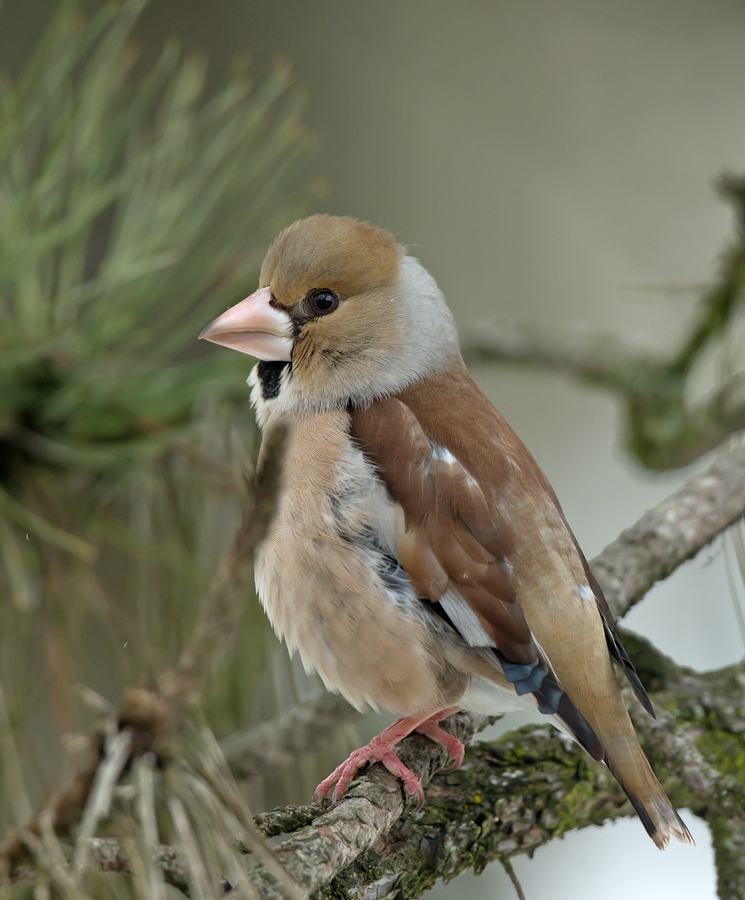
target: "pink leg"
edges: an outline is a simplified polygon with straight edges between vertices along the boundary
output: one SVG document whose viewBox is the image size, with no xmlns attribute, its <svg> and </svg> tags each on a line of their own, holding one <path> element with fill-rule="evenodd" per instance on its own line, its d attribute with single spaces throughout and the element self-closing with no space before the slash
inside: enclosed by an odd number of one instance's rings
<svg viewBox="0 0 745 900">
<path fill-rule="evenodd" d="M 365 746 L 353 752 L 347 760 L 334 770 L 317 788 L 314 796 L 317 800 L 326 797 L 333 787 L 332 801 L 336 802 L 341 798 L 358 771 L 368 762 L 379 761 L 393 774 L 402 780 L 406 793 L 416 794 L 418 798 L 418 809 L 424 804 L 424 795 L 418 777 L 402 763 L 393 749 L 397 743 L 414 731 L 419 731 L 433 740 L 446 746 L 457 767 L 462 761 L 464 749 L 462 743 L 438 727 L 436 723 L 456 711 L 457 706 L 439 712 L 429 717 L 416 717 L 400 718 Z"/>
<path fill-rule="evenodd" d="M 453 762 L 451 766 L 447 767 L 446 772 L 459 768 L 463 761 L 465 749 L 464 745 L 461 741 L 438 726 L 439 722 L 458 711 L 459 707 L 453 707 L 439 712 L 422 722 L 415 730 L 435 742 L 445 746 Z"/>
<path fill-rule="evenodd" d="M 392 748 L 426 719 L 420 716 L 399 719 L 363 747 L 356 750 L 322 782 L 318 786 L 314 795 L 317 800 L 326 797 L 334 786 L 332 799 L 335 803 L 342 797 L 358 770 L 371 761 L 380 761 L 393 774 L 402 779 L 406 793 L 417 794 L 420 808 L 424 801 L 423 791 L 419 780 L 398 758 Z"/>
</svg>

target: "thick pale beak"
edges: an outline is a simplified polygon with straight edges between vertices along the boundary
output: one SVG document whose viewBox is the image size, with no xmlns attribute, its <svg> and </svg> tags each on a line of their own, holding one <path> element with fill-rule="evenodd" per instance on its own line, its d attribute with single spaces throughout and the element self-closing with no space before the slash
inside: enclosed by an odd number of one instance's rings
<svg viewBox="0 0 745 900">
<path fill-rule="evenodd" d="M 290 361 L 293 343 L 292 336 L 292 324 L 288 314 L 270 304 L 271 292 L 269 286 L 260 289 L 228 310 L 213 321 L 200 333 L 199 338 L 242 352 L 264 361 Z"/>
</svg>

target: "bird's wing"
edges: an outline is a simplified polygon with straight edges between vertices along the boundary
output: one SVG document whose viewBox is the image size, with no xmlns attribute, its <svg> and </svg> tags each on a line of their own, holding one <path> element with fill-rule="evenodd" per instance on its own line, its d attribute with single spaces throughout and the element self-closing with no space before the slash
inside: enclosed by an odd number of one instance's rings
<svg viewBox="0 0 745 900">
<path fill-rule="evenodd" d="M 567 521 L 557 496 L 548 481 L 544 479 L 544 485 L 548 494 L 555 505 L 565 524 L 583 567 L 588 584 L 592 592 L 602 620 L 608 648 L 611 655 L 620 665 L 637 698 L 645 710 L 655 719 L 656 716 L 653 705 L 640 679 L 632 661 L 622 644 L 618 634 L 615 619 L 605 597 L 601 587 L 593 573 L 575 536 Z"/>
<path fill-rule="evenodd" d="M 604 758 L 604 750 L 595 734 L 561 686 L 550 663 L 533 636 L 513 587 L 509 558 L 511 539 L 508 524 L 490 510 L 479 484 L 448 450 L 430 441 L 412 410 L 398 398 L 384 398 L 368 406 L 351 409 L 351 435 L 375 468 L 389 493 L 403 511 L 403 525 L 397 529 L 396 540 L 400 563 L 420 597 L 440 606 L 440 611 L 471 646 L 489 647 L 502 671 L 518 694 L 533 693 L 542 712 L 557 715 L 580 743 L 596 760 Z"/>
<path fill-rule="evenodd" d="M 588 583 L 592 591 L 602 619 L 608 648 L 612 656 L 620 665 L 637 698 L 644 708 L 652 717 L 657 718 L 650 698 L 640 679 L 633 663 L 622 644 L 616 628 L 616 622 L 601 588 L 590 568 L 573 534 L 572 535 L 585 570 Z"/>
</svg>

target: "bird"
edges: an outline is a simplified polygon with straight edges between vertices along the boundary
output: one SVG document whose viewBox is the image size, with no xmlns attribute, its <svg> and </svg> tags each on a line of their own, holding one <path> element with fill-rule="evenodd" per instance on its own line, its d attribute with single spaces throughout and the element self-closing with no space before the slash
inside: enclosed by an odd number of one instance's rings
<svg viewBox="0 0 745 900">
<path fill-rule="evenodd" d="M 538 709 L 616 777 L 653 842 L 663 850 L 671 837 L 691 844 L 691 834 L 661 787 L 638 741 L 614 669 L 615 660 L 647 713 L 654 715 L 652 704 L 621 641 L 611 612 L 544 473 L 523 443 L 477 386 L 464 364 L 452 314 L 433 276 L 387 231 L 350 217 L 315 214 L 293 223 L 278 235 L 265 254 L 257 290 L 209 323 L 199 337 L 257 359 L 248 379 L 253 407 L 264 438 L 278 425 L 289 430 L 280 495 L 272 526 L 254 558 L 257 593 L 276 633 L 328 687 L 360 709 L 385 709 L 400 718 L 343 762 L 317 787 L 316 798 L 340 799 L 360 768 L 379 760 L 422 805 L 424 798 L 420 780 L 398 759 L 396 744 L 414 731 L 446 746 L 454 768 L 463 762 L 464 745 L 440 726 L 456 710 L 493 715 L 521 708 Z"/>
</svg>

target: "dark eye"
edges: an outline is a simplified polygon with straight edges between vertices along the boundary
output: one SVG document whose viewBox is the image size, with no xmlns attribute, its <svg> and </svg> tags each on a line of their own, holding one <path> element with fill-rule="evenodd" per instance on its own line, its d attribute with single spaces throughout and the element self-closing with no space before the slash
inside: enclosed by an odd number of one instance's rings
<svg viewBox="0 0 745 900">
<path fill-rule="evenodd" d="M 307 297 L 310 307 L 315 314 L 320 315 L 325 315 L 335 311 L 339 304 L 339 297 L 332 291 L 325 289 L 318 289 L 310 292 Z"/>
</svg>

